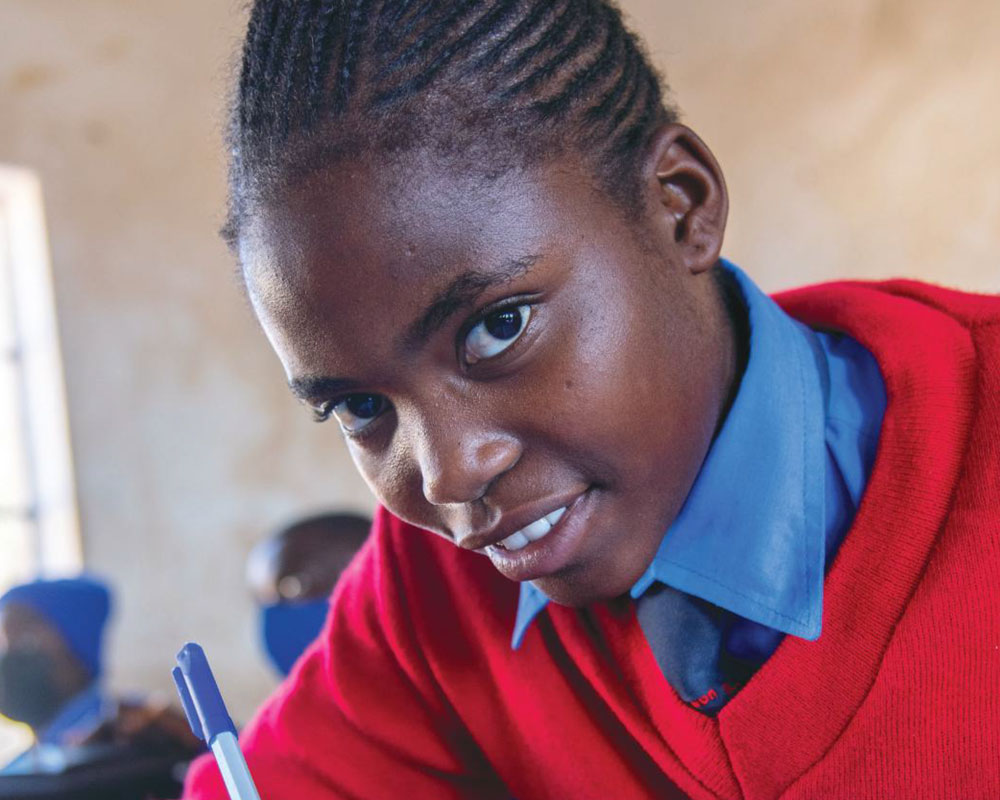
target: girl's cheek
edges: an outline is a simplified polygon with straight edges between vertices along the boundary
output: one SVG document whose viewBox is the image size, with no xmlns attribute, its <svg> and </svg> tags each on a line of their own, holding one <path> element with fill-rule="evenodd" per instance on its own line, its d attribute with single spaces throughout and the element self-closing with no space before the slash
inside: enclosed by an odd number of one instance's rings
<svg viewBox="0 0 1000 800">
<path fill-rule="evenodd" d="M 413 461 L 397 449 L 380 455 L 372 455 L 352 446 L 351 451 L 358 469 L 380 503 L 397 516 L 412 523 L 427 525 L 430 521 L 425 518 L 427 505 L 423 497 L 421 476 Z"/>
</svg>

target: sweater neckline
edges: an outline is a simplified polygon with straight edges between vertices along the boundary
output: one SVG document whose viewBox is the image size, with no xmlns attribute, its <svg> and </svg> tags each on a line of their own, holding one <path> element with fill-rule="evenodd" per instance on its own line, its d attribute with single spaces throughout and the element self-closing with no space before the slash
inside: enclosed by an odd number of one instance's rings
<svg viewBox="0 0 1000 800">
<path fill-rule="evenodd" d="M 946 519 L 964 457 L 973 414 L 975 349 L 968 330 L 953 318 L 914 299 L 894 295 L 871 284 L 844 282 L 792 291 L 775 297 L 788 313 L 813 328 L 845 332 L 874 354 L 885 380 L 888 401 L 874 467 L 858 512 L 826 578 L 822 636 L 815 643 L 788 636 L 768 661 L 713 720 L 686 705 L 667 684 L 635 618 L 634 606 L 604 605 L 593 609 L 594 620 L 629 691 L 610 701 L 637 703 L 656 729 L 654 737 L 644 736 L 650 755 L 662 764 L 674 763 L 667 771 L 691 794 L 773 796 L 781 794 L 826 754 L 849 724 L 873 684 L 892 635 L 920 579 L 931 548 Z M 583 657 L 583 671 L 600 669 Z M 622 720 L 634 716 L 622 708 Z"/>
</svg>

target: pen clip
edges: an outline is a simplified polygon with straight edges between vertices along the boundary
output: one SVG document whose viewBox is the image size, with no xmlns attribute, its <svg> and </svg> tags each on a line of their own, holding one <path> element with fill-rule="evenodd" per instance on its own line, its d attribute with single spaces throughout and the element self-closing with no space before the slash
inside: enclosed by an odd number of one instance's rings
<svg viewBox="0 0 1000 800">
<path fill-rule="evenodd" d="M 229 715 L 203 650 L 197 643 L 186 643 L 177 655 L 178 665 L 172 672 L 188 720 L 194 734 L 210 745 L 218 734 L 225 732 L 236 734 L 236 728 Z"/>
<path fill-rule="evenodd" d="M 186 718 L 193 733 L 199 740 L 207 741 L 199 719 L 197 711 L 195 707 L 182 672 L 179 666 L 175 666 L 171 672 L 175 684 L 177 689 Z"/>
</svg>

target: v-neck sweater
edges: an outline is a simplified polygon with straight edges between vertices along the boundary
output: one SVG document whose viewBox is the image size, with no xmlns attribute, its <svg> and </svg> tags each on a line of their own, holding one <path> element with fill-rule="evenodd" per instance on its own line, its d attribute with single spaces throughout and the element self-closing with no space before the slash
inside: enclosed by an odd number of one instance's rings
<svg viewBox="0 0 1000 800">
<path fill-rule="evenodd" d="M 789 314 L 814 328 L 846 332 L 875 355 L 885 380 L 888 400 L 875 464 L 858 512 L 826 577 L 822 635 L 815 643 L 789 636 L 743 690 L 712 719 L 685 705 L 662 676 L 627 599 L 578 610 L 554 605 L 528 632 L 519 652 L 510 653 L 509 638 L 519 592 L 484 559 L 379 511 L 373 535 L 336 590 L 325 632 L 244 731 L 241 741 L 263 797 L 303 800 L 341 798 L 638 798 L 812 798 L 1000 798 L 1000 397 L 1000 298 L 971 295 L 905 281 L 881 283 L 837 283 L 797 290 L 776 297 Z M 189 774 L 185 799 L 222 800 L 226 794 L 214 763 L 202 759 Z"/>
</svg>

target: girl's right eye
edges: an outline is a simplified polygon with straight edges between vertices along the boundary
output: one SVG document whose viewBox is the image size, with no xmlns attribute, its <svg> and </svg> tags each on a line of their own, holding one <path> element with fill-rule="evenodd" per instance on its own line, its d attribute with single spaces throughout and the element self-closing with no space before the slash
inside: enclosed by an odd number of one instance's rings
<svg viewBox="0 0 1000 800">
<path fill-rule="evenodd" d="M 327 419 L 331 415 L 335 417 L 344 431 L 348 433 L 359 433 L 384 412 L 387 406 L 385 398 L 379 395 L 369 394 L 354 394 L 346 397 L 335 403 L 328 404 L 316 413 L 317 419 L 321 421 Z"/>
</svg>

